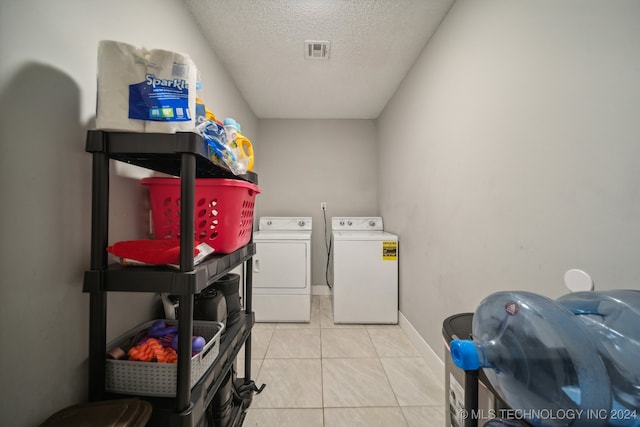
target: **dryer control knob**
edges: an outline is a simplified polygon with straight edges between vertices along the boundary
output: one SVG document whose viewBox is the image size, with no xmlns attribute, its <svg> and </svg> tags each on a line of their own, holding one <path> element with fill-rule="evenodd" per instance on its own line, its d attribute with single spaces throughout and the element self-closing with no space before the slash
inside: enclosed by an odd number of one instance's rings
<svg viewBox="0 0 640 427">
<path fill-rule="evenodd" d="M 352 221 L 348 221 L 347 224 L 347 225 L 351 226 L 353 224 Z"/>
<path fill-rule="evenodd" d="M 302 227 L 303 226 L 305 225 L 305 221 L 301 220 L 298 222 L 298 225 Z"/>
<path fill-rule="evenodd" d="M 340 221 L 340 225 L 343 226 L 345 225 L 345 222 L 344 221 Z"/>
<path fill-rule="evenodd" d="M 270 220 L 268 220 L 266 224 L 270 226 L 271 224 L 272 226 L 272 221 Z"/>
<path fill-rule="evenodd" d="M 374 226 L 376 225 L 375 221 L 371 220 L 369 222 L 369 226 L 373 227 Z"/>
</svg>

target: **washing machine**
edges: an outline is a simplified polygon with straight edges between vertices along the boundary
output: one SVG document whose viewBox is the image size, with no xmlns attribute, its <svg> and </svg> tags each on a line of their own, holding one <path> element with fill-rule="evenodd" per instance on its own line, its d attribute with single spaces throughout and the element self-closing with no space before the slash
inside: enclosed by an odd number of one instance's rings
<svg viewBox="0 0 640 427">
<path fill-rule="evenodd" d="M 331 271 L 334 323 L 375 324 L 398 324 L 398 236 L 384 231 L 382 217 L 332 217 L 332 244 Z"/>
<path fill-rule="evenodd" d="M 253 235 L 253 240 L 256 245 L 256 253 L 253 258 L 253 307 L 256 322 L 309 322 L 311 310 L 311 251 L 312 217 L 260 217 L 258 229 Z"/>
</svg>

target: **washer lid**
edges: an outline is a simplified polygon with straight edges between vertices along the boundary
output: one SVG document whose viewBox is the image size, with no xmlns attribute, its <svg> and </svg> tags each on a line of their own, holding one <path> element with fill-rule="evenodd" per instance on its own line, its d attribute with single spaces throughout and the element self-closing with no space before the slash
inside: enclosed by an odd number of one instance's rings
<svg viewBox="0 0 640 427">
<path fill-rule="evenodd" d="M 312 228 L 312 217 L 261 217 L 259 221 L 259 230 L 262 231 L 306 231 L 310 232 Z"/>
<path fill-rule="evenodd" d="M 333 236 L 334 240 L 339 241 L 339 240 L 346 241 L 398 241 L 398 236 L 387 232 L 381 231 L 334 231 Z"/>
</svg>

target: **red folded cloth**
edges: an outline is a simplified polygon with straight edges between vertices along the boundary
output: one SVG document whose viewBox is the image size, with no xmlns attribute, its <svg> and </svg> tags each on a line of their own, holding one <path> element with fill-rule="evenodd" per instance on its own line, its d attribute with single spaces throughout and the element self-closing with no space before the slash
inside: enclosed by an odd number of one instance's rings
<svg viewBox="0 0 640 427">
<path fill-rule="evenodd" d="M 158 240 L 142 239 L 138 240 L 123 241 L 115 243 L 107 248 L 108 252 L 118 257 L 123 264 L 139 263 L 155 265 L 178 265 L 180 262 L 180 239 L 166 239 Z M 208 245 L 195 241 L 194 244 L 194 257 L 199 260 L 213 251 Z"/>
</svg>

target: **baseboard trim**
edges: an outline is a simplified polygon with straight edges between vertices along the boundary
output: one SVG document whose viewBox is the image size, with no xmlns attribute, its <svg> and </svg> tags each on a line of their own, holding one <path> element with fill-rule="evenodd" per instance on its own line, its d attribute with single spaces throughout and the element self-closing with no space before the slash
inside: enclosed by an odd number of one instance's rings
<svg viewBox="0 0 640 427">
<path fill-rule="evenodd" d="M 332 293 L 330 288 L 325 284 L 321 285 L 312 285 L 311 290 L 311 294 L 314 295 L 331 295 Z"/>
<path fill-rule="evenodd" d="M 399 312 L 399 325 L 405 333 L 429 366 L 438 367 L 442 368 L 442 375 L 444 375 L 444 363 L 413 326 L 401 312 Z"/>
</svg>

